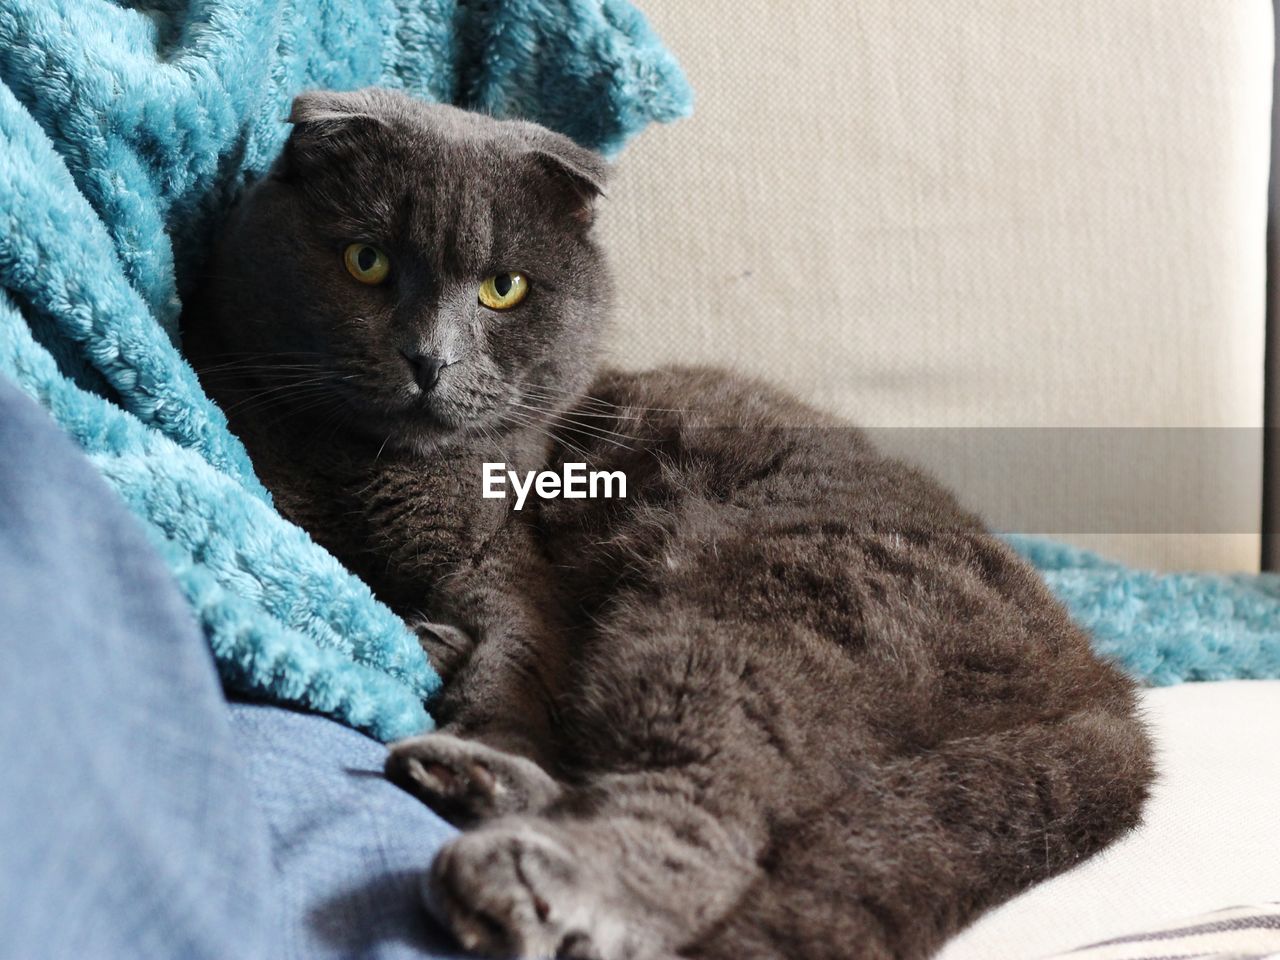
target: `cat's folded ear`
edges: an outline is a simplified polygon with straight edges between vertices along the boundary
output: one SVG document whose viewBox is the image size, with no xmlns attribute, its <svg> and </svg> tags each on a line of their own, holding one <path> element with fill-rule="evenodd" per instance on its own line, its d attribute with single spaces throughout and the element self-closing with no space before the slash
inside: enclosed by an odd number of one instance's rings
<svg viewBox="0 0 1280 960">
<path fill-rule="evenodd" d="M 369 133 L 385 125 L 388 113 L 395 105 L 384 92 L 374 88 L 345 92 L 316 90 L 303 92 L 294 99 L 287 121 L 294 126 L 287 143 L 279 172 L 286 176 L 303 176 L 311 166 L 322 161 L 330 161 L 345 149 L 356 148 Z"/>
<path fill-rule="evenodd" d="M 608 163 L 600 154 L 580 146 L 569 138 L 540 129 L 537 136 L 530 140 L 528 155 L 545 186 L 563 206 L 570 219 L 588 228 L 594 221 L 596 200 L 603 195 L 610 170 Z"/>
</svg>

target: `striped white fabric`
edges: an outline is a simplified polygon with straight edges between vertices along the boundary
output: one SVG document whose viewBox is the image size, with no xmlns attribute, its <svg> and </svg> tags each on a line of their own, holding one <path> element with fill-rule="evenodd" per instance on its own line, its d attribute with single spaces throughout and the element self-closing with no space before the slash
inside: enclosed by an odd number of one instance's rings
<svg viewBox="0 0 1280 960">
<path fill-rule="evenodd" d="M 1057 955 L 1051 960 L 1280 960 L 1280 902 L 1262 905 L 1230 908 L 1171 924 L 1161 928 L 1111 939 Z"/>
</svg>

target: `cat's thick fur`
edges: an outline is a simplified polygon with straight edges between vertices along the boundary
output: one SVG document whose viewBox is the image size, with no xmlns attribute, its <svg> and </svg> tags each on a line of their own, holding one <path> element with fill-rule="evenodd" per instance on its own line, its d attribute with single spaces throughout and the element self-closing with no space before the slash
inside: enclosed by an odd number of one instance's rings
<svg viewBox="0 0 1280 960">
<path fill-rule="evenodd" d="M 797 960 L 925 957 L 982 910 L 1092 854 L 1136 823 L 1153 770 L 1131 683 L 1097 657 L 1034 572 L 924 474 L 881 456 L 855 431 L 764 385 L 710 370 L 596 373 L 595 349 L 609 295 L 602 257 L 592 238 L 591 207 L 606 174 L 600 159 L 541 129 L 371 92 L 300 97 L 290 144 L 272 176 L 250 192 L 225 231 L 204 301 L 190 316 L 186 336 L 207 385 L 228 407 L 279 507 L 368 580 L 380 597 L 414 622 L 447 682 L 439 732 L 392 746 L 387 772 L 447 816 L 472 828 L 443 850 L 430 872 L 433 898 L 464 945 L 508 956 Z M 626 500 L 550 500 L 514 514 L 511 501 L 481 498 L 481 463 L 498 460 L 520 470 L 577 460 L 628 473 Z M 479 308 L 474 291 L 488 274 L 519 269 L 533 282 L 528 301 L 506 314 Z M 352 239 L 378 244 L 394 263 L 388 284 L 365 288 L 345 273 L 340 249 Z M 404 355 L 427 348 L 449 359 L 435 391 L 417 387 Z"/>
</svg>

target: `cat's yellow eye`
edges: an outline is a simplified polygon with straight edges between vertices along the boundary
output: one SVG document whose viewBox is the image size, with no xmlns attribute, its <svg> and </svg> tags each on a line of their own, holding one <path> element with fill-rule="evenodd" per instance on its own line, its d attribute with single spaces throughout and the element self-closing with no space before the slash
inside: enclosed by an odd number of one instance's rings
<svg viewBox="0 0 1280 960">
<path fill-rule="evenodd" d="M 529 291 L 529 282 L 524 275 L 514 272 L 498 274 L 487 279 L 480 285 L 478 295 L 480 303 L 490 309 L 501 311 L 512 309 L 525 299 Z"/>
<path fill-rule="evenodd" d="M 348 245 L 345 249 L 343 257 L 346 268 L 353 278 L 366 285 L 378 285 L 386 280 L 390 270 L 390 262 L 386 254 L 376 247 L 369 244 L 356 242 Z"/>
</svg>

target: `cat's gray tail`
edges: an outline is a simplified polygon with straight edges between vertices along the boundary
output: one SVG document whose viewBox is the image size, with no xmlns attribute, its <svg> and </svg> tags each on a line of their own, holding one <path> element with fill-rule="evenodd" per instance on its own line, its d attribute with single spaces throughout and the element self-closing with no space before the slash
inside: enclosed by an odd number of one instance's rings
<svg viewBox="0 0 1280 960">
<path fill-rule="evenodd" d="M 961 739 L 866 771 L 846 796 L 831 803 L 809 821 L 779 828 L 772 847 L 762 860 L 762 875 L 715 930 L 680 955 L 690 960 L 912 960 L 930 956 L 942 942 L 985 911 L 1027 887 L 1085 859 L 1137 824 L 1153 773 L 1150 744 L 1141 723 L 1128 714 L 1090 710 L 1053 723 Z"/>
</svg>

